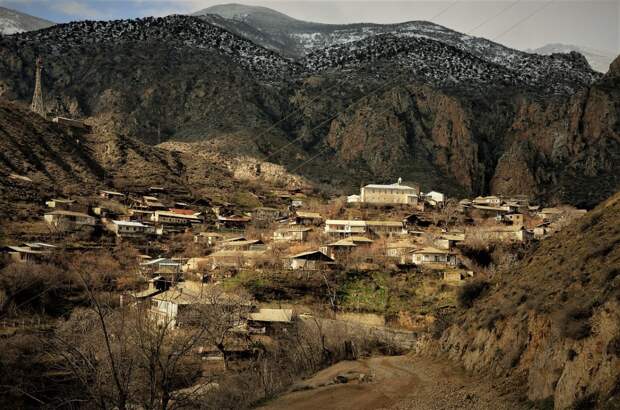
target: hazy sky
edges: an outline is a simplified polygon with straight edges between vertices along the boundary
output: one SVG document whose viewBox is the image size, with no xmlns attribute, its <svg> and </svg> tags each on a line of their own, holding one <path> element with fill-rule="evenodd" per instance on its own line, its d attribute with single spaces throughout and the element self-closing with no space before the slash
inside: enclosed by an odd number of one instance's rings
<svg viewBox="0 0 620 410">
<path fill-rule="evenodd" d="M 282 0 L 260 1 L 238 1 L 243 4 L 260 5 L 272 8 L 299 19 L 329 23 L 371 22 L 384 23 L 412 20 L 430 20 L 459 31 L 495 40 L 513 47 L 522 49 L 539 47 L 549 43 L 573 44 L 620 54 L 620 0 L 471 0 L 377 1 L 356 0 L 338 1 L 312 0 Z M 63 22 L 81 19 L 110 19 L 142 17 L 151 15 L 160 16 L 176 13 L 190 13 L 209 6 L 227 2 L 214 0 L 0 0 L 0 5 L 57 22 Z"/>
</svg>

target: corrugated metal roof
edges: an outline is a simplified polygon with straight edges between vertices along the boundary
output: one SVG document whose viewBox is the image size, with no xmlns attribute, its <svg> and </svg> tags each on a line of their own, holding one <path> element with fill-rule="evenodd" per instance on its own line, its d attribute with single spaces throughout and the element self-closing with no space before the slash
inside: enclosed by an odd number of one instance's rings
<svg viewBox="0 0 620 410">
<path fill-rule="evenodd" d="M 147 227 L 149 226 L 145 225 L 140 222 L 129 221 L 125 221 L 113 220 L 112 223 L 120 226 L 124 226 L 143 227 Z"/>
</svg>

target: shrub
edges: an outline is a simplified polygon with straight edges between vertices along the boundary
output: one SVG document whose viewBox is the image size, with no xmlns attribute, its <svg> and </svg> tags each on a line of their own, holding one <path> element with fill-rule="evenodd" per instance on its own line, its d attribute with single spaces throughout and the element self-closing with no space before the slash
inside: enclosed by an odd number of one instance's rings
<svg viewBox="0 0 620 410">
<path fill-rule="evenodd" d="M 482 280 L 478 280 L 472 282 L 466 283 L 459 291 L 457 296 L 459 305 L 464 308 L 469 308 L 473 305 L 474 301 L 480 297 L 489 287 L 489 282 Z"/>
<path fill-rule="evenodd" d="M 580 306 L 576 306 L 567 309 L 558 316 L 558 323 L 561 336 L 575 340 L 579 340 L 589 336 L 591 333 L 591 329 L 590 318 L 592 314 L 591 308 L 585 308 Z"/>
</svg>

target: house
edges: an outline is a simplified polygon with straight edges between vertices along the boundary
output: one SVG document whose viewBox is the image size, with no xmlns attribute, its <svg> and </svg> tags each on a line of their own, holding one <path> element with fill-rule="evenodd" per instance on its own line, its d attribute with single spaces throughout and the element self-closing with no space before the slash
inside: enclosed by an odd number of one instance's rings
<svg viewBox="0 0 620 410">
<path fill-rule="evenodd" d="M 334 259 L 317 250 L 318 251 L 309 251 L 290 256 L 286 259 L 288 268 L 294 270 L 318 270 L 327 268 L 334 263 Z"/>
<path fill-rule="evenodd" d="M 122 220 L 123 219 L 128 218 L 121 210 L 99 205 L 92 207 L 92 213 L 101 218 Z"/>
<path fill-rule="evenodd" d="M 267 255 L 265 250 L 248 250 L 244 251 L 230 250 L 221 250 L 209 255 L 210 267 L 211 269 L 224 268 L 236 268 L 255 267 L 267 261 Z"/>
<path fill-rule="evenodd" d="M 146 195 L 142 197 L 142 205 L 147 208 L 153 210 L 162 210 L 167 208 L 157 197 L 151 196 L 146 196 Z"/>
<path fill-rule="evenodd" d="M 273 236 L 273 241 L 290 241 L 305 242 L 308 238 L 309 232 L 313 229 L 306 227 L 296 225 L 292 225 L 287 227 L 278 229 L 274 231 Z"/>
<path fill-rule="evenodd" d="M 358 236 L 351 236 L 329 244 L 322 246 L 319 250 L 331 258 L 335 260 L 341 260 L 359 247 L 370 246 L 373 242 L 373 240 L 364 237 Z"/>
<path fill-rule="evenodd" d="M 476 235 L 478 238 L 488 242 L 500 241 L 519 242 L 523 242 L 532 238 L 532 233 L 527 230 L 522 226 L 496 226 L 472 231 L 471 230 L 466 232 L 466 236 L 471 235 Z"/>
<path fill-rule="evenodd" d="M 435 207 L 443 207 L 446 201 L 446 198 L 445 194 L 435 191 L 430 191 L 424 195 L 425 200 L 431 205 Z"/>
<path fill-rule="evenodd" d="M 167 290 L 152 297 L 149 312 L 159 323 L 166 323 L 172 327 L 191 326 L 199 322 L 205 311 L 211 306 L 219 310 L 225 310 L 236 317 L 226 319 L 236 321 L 238 327 L 246 323 L 247 316 L 252 309 L 252 304 L 233 294 L 221 293 L 214 293 L 209 290 L 210 285 L 194 282 L 181 282 Z M 239 306 L 239 309 L 223 309 L 225 305 Z"/>
<path fill-rule="evenodd" d="M 292 219 L 294 224 L 299 225 L 313 225 L 317 226 L 323 224 L 323 217 L 318 213 L 314 212 L 310 212 L 296 211 Z"/>
<path fill-rule="evenodd" d="M 501 198 L 500 198 L 496 196 L 481 196 L 474 198 L 472 201 L 472 205 L 477 205 L 496 206 L 500 206 L 502 202 Z"/>
<path fill-rule="evenodd" d="M 406 235 L 407 232 L 404 226 L 403 222 L 397 221 L 366 221 L 366 225 L 369 233 L 379 236 L 390 236 Z"/>
<path fill-rule="evenodd" d="M 347 197 L 347 203 L 357 203 L 361 202 L 361 198 L 360 195 L 350 195 L 348 196 Z"/>
<path fill-rule="evenodd" d="M 39 262 L 51 255 L 51 250 L 44 247 L 18 246 L 6 246 L 2 248 L 2 253 L 6 254 L 10 257 L 12 261 L 21 263 L 28 262 L 32 263 Z"/>
<path fill-rule="evenodd" d="M 210 247 L 212 247 L 223 240 L 224 236 L 222 234 L 215 232 L 201 232 L 194 236 L 194 242 L 198 243 L 205 244 Z"/>
<path fill-rule="evenodd" d="M 278 331 L 291 325 L 293 321 L 293 309 L 287 309 L 261 308 L 256 312 L 251 312 L 248 316 L 248 326 L 251 333 L 267 334 L 271 335 L 278 332 Z"/>
<path fill-rule="evenodd" d="M 360 197 L 360 202 L 374 204 L 395 204 L 416 205 L 418 201 L 419 187 L 413 187 L 405 185 L 402 185 L 402 180 L 400 177 L 397 183 L 387 185 L 373 184 L 367 185 L 361 188 Z"/>
<path fill-rule="evenodd" d="M 515 208 L 510 206 L 490 205 L 484 205 L 474 204 L 472 207 L 478 211 L 483 217 L 490 217 L 501 218 L 505 215 L 514 212 Z"/>
<path fill-rule="evenodd" d="M 457 259 L 455 254 L 447 250 L 444 250 L 433 247 L 426 247 L 415 250 L 410 253 L 411 257 L 411 262 L 417 265 L 448 265 L 453 266 L 457 264 Z"/>
<path fill-rule="evenodd" d="M 279 209 L 268 207 L 260 207 L 254 209 L 252 215 L 253 219 L 257 221 L 263 221 L 272 222 L 282 218 L 284 213 Z"/>
<path fill-rule="evenodd" d="M 524 215 L 520 213 L 515 213 L 513 214 L 508 214 L 503 216 L 503 220 L 504 220 L 511 223 L 512 225 L 517 226 L 524 226 Z"/>
<path fill-rule="evenodd" d="M 113 220 L 110 229 L 115 233 L 117 237 L 143 237 L 149 234 L 154 234 L 156 229 L 152 226 L 146 225 L 140 222 L 130 221 L 125 221 Z"/>
<path fill-rule="evenodd" d="M 71 207 L 75 202 L 75 200 L 67 199 L 52 199 L 50 200 L 45 202 L 46 206 L 50 208 L 61 209 L 67 209 Z"/>
<path fill-rule="evenodd" d="M 121 201 L 125 199 L 125 195 L 122 193 L 114 191 L 106 190 L 102 190 L 99 192 L 99 196 L 104 199 Z"/>
<path fill-rule="evenodd" d="M 154 211 L 142 209 L 130 209 L 129 211 L 130 215 L 130 219 L 134 221 L 140 221 L 142 222 L 151 221 L 153 217 Z"/>
<path fill-rule="evenodd" d="M 413 213 L 408 215 L 403 218 L 403 222 L 404 226 L 408 228 L 416 226 L 419 227 L 427 227 L 431 225 L 432 221 L 428 217 L 423 214 L 417 213 Z"/>
<path fill-rule="evenodd" d="M 258 238 L 254 240 L 230 240 L 222 242 L 219 246 L 221 249 L 231 251 L 231 250 L 238 251 L 250 251 L 265 250 L 266 246 L 264 242 Z"/>
<path fill-rule="evenodd" d="M 83 227 L 93 227 L 96 223 L 96 218 L 84 213 L 62 210 L 55 210 L 44 215 L 44 220 L 51 226 L 61 229 L 75 229 Z"/>
<path fill-rule="evenodd" d="M 225 216 L 217 215 L 216 227 L 219 229 L 234 229 L 241 230 L 245 229 L 252 219 L 250 217 L 233 215 L 229 216 Z"/>
<path fill-rule="evenodd" d="M 177 212 L 168 211 L 160 210 L 156 210 L 151 217 L 151 221 L 157 223 L 167 225 L 187 225 L 198 224 L 202 223 L 202 219 L 194 214 L 181 213 Z"/>
<path fill-rule="evenodd" d="M 349 220 L 327 220 L 325 223 L 325 233 L 334 236 L 347 236 L 356 235 L 360 236 L 369 235 L 386 236 L 401 235 L 405 235 L 407 232 L 404 227 L 403 222 L 395 221 L 371 221 Z"/>
<path fill-rule="evenodd" d="M 552 222 L 546 221 L 535 226 L 532 232 L 533 232 L 533 237 L 537 239 L 541 239 L 545 237 L 550 233 L 553 231 L 550 226 Z"/>
<path fill-rule="evenodd" d="M 437 238 L 434 241 L 435 246 L 441 249 L 447 249 L 449 250 L 455 247 L 459 243 L 465 240 L 465 233 L 447 233 L 441 235 Z"/>
<path fill-rule="evenodd" d="M 401 241 L 390 242 L 386 244 L 386 256 L 392 258 L 401 260 L 407 256 L 410 252 L 418 248 L 418 245 L 408 240 L 403 240 Z"/>
<path fill-rule="evenodd" d="M 367 229 L 366 222 L 361 220 L 325 220 L 325 233 L 336 236 L 363 235 L 367 233 Z"/>
<path fill-rule="evenodd" d="M 168 258 L 157 258 L 141 263 L 140 264 L 140 271 L 145 275 L 153 277 L 156 276 L 167 276 L 171 275 L 176 276 L 182 271 L 182 267 L 183 263 L 179 260 L 172 259 Z"/>
</svg>

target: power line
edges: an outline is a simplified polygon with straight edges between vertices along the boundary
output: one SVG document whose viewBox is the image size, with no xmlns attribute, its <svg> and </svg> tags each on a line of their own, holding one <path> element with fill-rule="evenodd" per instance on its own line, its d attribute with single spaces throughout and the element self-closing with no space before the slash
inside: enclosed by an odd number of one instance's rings
<svg viewBox="0 0 620 410">
<path fill-rule="evenodd" d="M 532 13 L 517 22 L 510 27 L 499 35 L 493 38 L 492 41 L 494 41 L 499 38 L 506 34 L 532 17 L 547 7 L 556 0 L 550 0 L 537 9 Z M 298 166 L 289 171 L 291 174 L 307 164 L 311 162 L 320 156 L 327 151 L 327 147 L 326 147 L 315 155 L 303 162 Z M 490 19 L 485 20 L 483 23 L 473 29 L 474 30 L 483 25 L 502 14 L 506 11 L 514 6 L 522 0 L 517 0 L 509 6 L 505 8 L 499 13 Z M 434 19 L 440 16 L 446 12 L 459 1 L 455 1 L 433 17 L 431 18 Z M 340 114 L 336 114 L 333 118 L 335 118 Z M 346 109 L 342 111 L 343 113 Z"/>
<path fill-rule="evenodd" d="M 439 17 L 448 11 L 455 5 L 460 1 L 456 0 L 449 5 L 438 13 L 429 19 L 429 21 L 433 22 Z"/>
<path fill-rule="evenodd" d="M 536 10 L 519 21 L 510 27 L 493 38 L 492 41 L 496 41 L 498 39 L 502 37 L 517 27 L 537 14 L 541 11 L 549 6 L 557 0 L 551 0 L 547 2 L 546 2 L 540 7 L 536 9 Z"/>
</svg>

